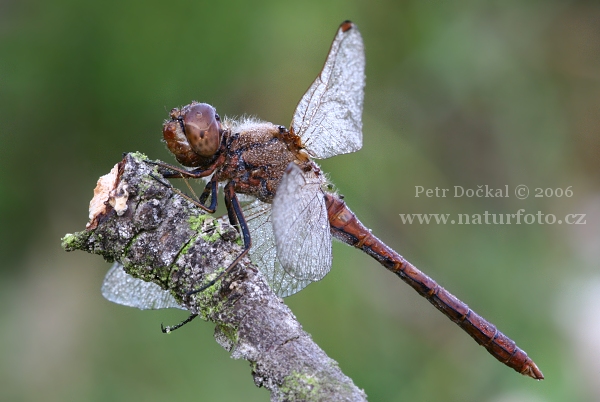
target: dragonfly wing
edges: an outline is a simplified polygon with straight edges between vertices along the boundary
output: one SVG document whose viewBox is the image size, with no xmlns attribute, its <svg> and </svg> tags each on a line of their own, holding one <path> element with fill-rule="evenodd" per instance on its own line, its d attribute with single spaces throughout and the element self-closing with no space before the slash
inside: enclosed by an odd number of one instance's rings
<svg viewBox="0 0 600 402">
<path fill-rule="evenodd" d="M 177 308 L 187 310 L 177 302 L 170 292 L 161 288 L 157 284 L 150 282 L 146 282 L 140 279 L 133 277 L 125 272 L 122 265 L 118 262 L 115 262 L 106 275 L 101 290 L 103 297 L 110 301 L 121 305 L 138 308 L 143 310 L 152 309 Z"/>
<path fill-rule="evenodd" d="M 322 71 L 301 99 L 294 114 L 291 126 L 295 134 L 301 138 L 305 148 L 313 158 L 326 158 L 340 154 L 354 152 L 362 148 L 362 115 L 365 80 L 365 61 L 363 41 L 359 31 L 351 22 L 346 21 L 339 28 L 333 42 Z"/>
<path fill-rule="evenodd" d="M 294 277 L 284 270 L 277 256 L 277 252 L 273 230 L 271 210 L 271 204 L 265 203 L 257 200 L 244 208 L 244 214 L 251 234 L 252 246 L 249 252 L 251 259 L 259 268 L 274 292 L 281 297 L 287 297 L 301 290 L 313 281 L 312 280 Z"/>
<path fill-rule="evenodd" d="M 288 167 L 278 187 L 272 206 L 273 228 L 279 261 L 288 274 L 300 280 L 317 281 L 323 278 L 330 269 L 332 261 L 331 242 L 331 235 L 324 195 L 321 189 L 322 181 L 313 171 L 303 172 L 293 161 Z"/>
</svg>

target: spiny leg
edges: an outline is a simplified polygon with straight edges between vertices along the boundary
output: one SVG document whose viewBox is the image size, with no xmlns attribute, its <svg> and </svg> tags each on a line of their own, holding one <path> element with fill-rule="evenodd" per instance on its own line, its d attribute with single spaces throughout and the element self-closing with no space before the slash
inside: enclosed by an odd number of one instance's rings
<svg viewBox="0 0 600 402">
<path fill-rule="evenodd" d="M 186 194 L 180 190 L 174 187 L 169 183 L 164 181 L 157 176 L 151 173 L 150 176 L 160 183 L 194 204 L 203 210 L 208 212 L 212 214 L 216 211 L 217 204 L 218 186 L 218 182 L 213 179 L 207 183 L 199 199 L 197 199 Z M 204 205 L 210 194 L 211 200 L 211 204 L 208 206 Z"/>
<path fill-rule="evenodd" d="M 229 266 L 226 270 L 222 272 L 214 279 L 197 289 L 188 292 L 187 295 L 191 295 L 202 291 L 212 286 L 228 274 L 249 251 L 251 244 L 251 239 L 250 232 L 234 189 L 235 185 L 233 181 L 227 184 L 224 189 L 225 201 L 231 225 L 239 226 L 244 242 L 244 249 Z"/>
<path fill-rule="evenodd" d="M 183 321 L 178 324 L 171 326 L 167 326 L 165 327 L 161 322 L 161 331 L 166 334 L 180 328 L 190 322 L 198 316 L 198 314 L 191 314 L 187 319 Z"/>
<path fill-rule="evenodd" d="M 153 161 L 145 160 L 145 163 L 156 166 L 163 169 L 160 173 L 165 177 L 170 178 L 192 178 L 196 179 L 205 177 L 209 176 L 213 173 L 215 169 L 223 163 L 224 157 L 225 156 L 221 155 L 205 169 L 201 169 L 199 168 L 191 170 L 187 170 L 182 168 L 159 161 Z"/>
</svg>

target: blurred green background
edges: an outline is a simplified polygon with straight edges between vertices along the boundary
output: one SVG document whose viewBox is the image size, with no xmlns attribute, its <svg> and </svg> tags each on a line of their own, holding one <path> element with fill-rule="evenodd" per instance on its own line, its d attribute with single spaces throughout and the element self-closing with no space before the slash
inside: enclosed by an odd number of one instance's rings
<svg viewBox="0 0 600 402">
<path fill-rule="evenodd" d="M 505 368 L 417 294 L 361 252 L 335 243 L 333 271 L 322 281 L 285 300 L 306 330 L 373 401 L 430 400 L 459 401 L 600 401 L 600 223 L 600 5 L 596 2 L 556 1 L 312 1 L 298 2 L 262 1 L 29 1 L 0 1 L 0 287 L 0 399 L 13 401 L 268 400 L 268 392 L 253 385 L 248 362 L 232 360 L 212 339 L 213 325 L 197 321 L 167 337 L 160 332 L 159 323 L 176 323 L 186 315 L 179 311 L 146 312 L 111 304 L 100 297 L 100 284 L 109 265 L 97 256 L 61 251 L 60 237 L 84 228 L 96 178 L 108 172 L 125 151 L 141 151 L 153 158 L 174 162 L 161 141 L 161 125 L 171 108 L 196 100 L 212 103 L 223 116 L 250 114 L 287 126 L 296 104 L 321 67 L 338 24 L 351 18 L 363 33 L 367 60 L 363 150 L 321 162 L 353 210 L 381 238 L 506 333 L 535 360 L 547 378 L 539 383 Z M 399 213 L 515 213 L 522 208 L 532 214 L 586 214 L 586 225 L 403 225 Z M 530 198 L 415 198 L 415 186 L 449 188 L 514 187 L 525 183 L 531 190 Z M 573 197 L 532 197 L 537 188 L 572 188 Z"/>
</svg>

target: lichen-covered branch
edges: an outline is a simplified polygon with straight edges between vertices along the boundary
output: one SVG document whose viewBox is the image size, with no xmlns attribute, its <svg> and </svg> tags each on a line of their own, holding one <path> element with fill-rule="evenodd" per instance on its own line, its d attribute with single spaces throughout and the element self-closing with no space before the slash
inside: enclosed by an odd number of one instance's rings
<svg viewBox="0 0 600 402">
<path fill-rule="evenodd" d="M 237 231 L 226 223 L 216 220 L 151 176 L 159 176 L 154 166 L 144 162 L 145 156 L 138 154 L 128 154 L 98 186 L 90 210 L 90 221 L 85 231 L 63 237 L 63 246 L 67 251 L 80 250 L 102 255 L 108 261 L 120 261 L 131 276 L 153 282 L 170 291 L 179 303 L 206 320 L 216 324 L 215 339 L 236 358 L 249 360 L 255 384 L 270 389 L 272 401 L 359 401 L 366 400 L 366 396 L 312 340 L 283 301 L 271 291 L 260 273 L 246 257 L 222 280 L 202 292 L 187 297 L 187 292 L 212 279 L 242 251 Z"/>
</svg>

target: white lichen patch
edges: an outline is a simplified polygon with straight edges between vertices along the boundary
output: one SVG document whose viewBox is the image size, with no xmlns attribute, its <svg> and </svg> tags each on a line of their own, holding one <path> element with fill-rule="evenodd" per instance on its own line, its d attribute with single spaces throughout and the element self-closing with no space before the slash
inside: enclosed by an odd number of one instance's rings
<svg viewBox="0 0 600 402">
<path fill-rule="evenodd" d="M 118 216 L 122 216 L 127 209 L 127 202 L 129 194 L 128 191 L 128 185 L 123 181 L 121 181 L 116 189 L 110 191 L 108 202 L 114 209 Z"/>
<path fill-rule="evenodd" d="M 89 206 L 89 221 L 86 226 L 88 229 L 98 215 L 106 213 L 107 206 L 106 203 L 108 201 L 111 191 L 114 190 L 117 179 L 118 169 L 118 164 L 116 164 L 108 174 L 100 177 L 94 190 L 94 195 Z"/>
<path fill-rule="evenodd" d="M 94 190 L 94 195 L 89 206 L 89 221 L 86 225 L 86 229 L 92 229 L 96 226 L 98 217 L 107 213 L 107 209 L 109 206 L 114 209 L 118 216 L 122 216 L 127 209 L 127 201 L 129 196 L 127 183 L 122 181 L 117 185 L 119 168 L 117 163 L 108 174 L 100 177 Z"/>
</svg>

